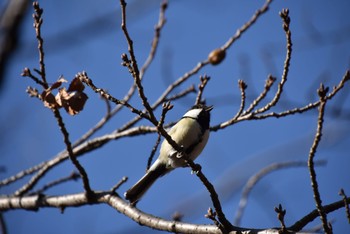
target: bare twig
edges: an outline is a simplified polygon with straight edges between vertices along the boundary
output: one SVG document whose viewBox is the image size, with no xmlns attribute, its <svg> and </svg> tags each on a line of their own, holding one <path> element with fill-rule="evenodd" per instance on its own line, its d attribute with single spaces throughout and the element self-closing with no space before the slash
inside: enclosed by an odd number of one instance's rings
<svg viewBox="0 0 350 234">
<path fill-rule="evenodd" d="M 31 193 L 27 194 L 30 196 L 30 195 L 41 194 L 45 192 L 47 190 L 57 185 L 67 182 L 71 180 L 75 180 L 75 181 L 80 178 L 81 178 L 79 174 L 76 172 L 72 172 L 71 174 L 67 176 L 51 182 L 45 185 L 40 189 Z"/>
<path fill-rule="evenodd" d="M 190 93 L 196 93 L 196 88 L 195 90 L 194 85 L 191 85 L 191 86 L 179 93 L 173 95 L 168 98 L 166 98 L 165 97 L 164 102 L 173 101 L 181 98 L 189 94 Z M 153 103 L 152 108 L 155 109 L 155 105 Z"/>
<path fill-rule="evenodd" d="M 130 54 L 131 68 L 133 69 L 129 69 L 132 74 L 135 83 L 140 97 L 143 105 L 147 111 L 149 116 L 147 119 L 151 121 L 156 126 L 158 122 L 149 103 L 145 94 L 144 89 L 141 82 L 140 72 L 138 67 L 133 45 L 133 41 L 130 36 L 127 28 L 126 21 L 126 4 L 125 0 L 120 0 L 121 7 L 122 17 L 121 27 L 126 39 L 128 46 L 129 56 Z"/>
<path fill-rule="evenodd" d="M 293 226 L 288 227 L 288 230 L 291 230 L 297 232 L 301 230 L 307 225 L 312 222 L 318 217 L 319 217 L 319 213 L 317 209 L 315 209 L 309 213 L 292 225 Z M 327 205 L 324 205 L 323 208 L 324 212 L 327 214 L 331 213 L 339 209 L 344 208 L 344 199 L 337 201 Z M 345 200 L 349 203 L 350 202 L 350 198 L 349 197 Z"/>
<path fill-rule="evenodd" d="M 186 159 L 187 164 L 191 167 L 192 171 L 194 171 L 196 175 L 207 189 L 210 195 L 213 205 L 215 209 L 215 214 L 216 212 L 219 221 L 226 231 L 227 230 L 231 230 L 232 228 L 236 229 L 226 218 L 224 213 L 223 213 L 220 201 L 217 192 L 216 192 L 214 187 L 209 181 L 203 173 L 200 165 L 199 164 L 195 164 L 192 160 L 188 159 Z"/>
<path fill-rule="evenodd" d="M 163 125 L 165 120 L 165 116 L 167 112 L 173 108 L 173 105 L 169 102 L 165 102 L 167 103 L 163 103 L 163 107 L 161 117 L 157 127 L 159 128 L 163 128 Z M 158 133 L 158 136 L 155 144 L 152 150 L 148 159 L 146 170 L 147 171 L 150 167 L 159 144 L 161 139 L 161 135 L 162 134 Z"/>
<path fill-rule="evenodd" d="M 40 71 L 40 75 L 42 79 L 43 83 L 42 84 L 45 89 L 46 89 L 49 87 L 47 82 L 46 79 L 46 75 L 44 59 L 44 54 L 43 43 L 44 43 L 43 39 L 41 35 L 41 26 L 43 22 L 43 20 L 41 17 L 43 13 L 43 9 L 41 8 L 40 7 L 38 2 L 33 2 L 33 5 L 35 13 L 33 14 L 34 22 L 34 27 L 36 32 L 36 36 L 38 43 L 39 57 Z"/>
<path fill-rule="evenodd" d="M 246 111 L 243 112 L 240 116 L 232 118 L 222 123 L 212 127 L 211 128 L 212 131 L 216 131 L 220 129 L 223 129 L 237 122 L 242 118 L 247 119 L 253 119 L 257 115 L 268 111 L 269 109 L 277 104 L 283 91 L 283 87 L 287 80 L 291 57 L 292 48 L 291 33 L 289 26 L 290 23 L 289 12 L 288 8 L 279 13 L 283 21 L 283 28 L 285 32 L 287 41 L 287 49 L 283 72 L 281 80 L 279 84 L 278 83 L 278 88 L 276 93 L 273 99 L 263 107 L 252 112 L 255 107 L 265 98 L 268 92 L 276 79 L 270 75 L 265 84 L 264 90 L 262 92 L 251 104 Z M 268 5 L 269 1 L 266 2 L 266 8 Z"/>
<path fill-rule="evenodd" d="M 30 78 L 36 83 L 44 87 L 46 87 L 47 84 L 46 84 L 37 77 L 32 74 L 29 68 L 25 67 L 27 68 L 24 68 L 21 74 L 21 76 L 25 77 L 29 77 Z"/>
<path fill-rule="evenodd" d="M 228 40 L 222 47 L 223 50 L 227 50 L 236 40 L 240 38 L 242 34 L 254 24 L 259 17 L 269 9 L 269 5 L 271 4 L 272 0 L 267 0 L 263 6 L 255 12 L 255 13 L 249 21 L 244 24 L 241 28 L 236 31 L 235 35 Z"/>
<path fill-rule="evenodd" d="M 87 196 L 92 196 L 93 192 L 90 186 L 88 176 L 85 170 L 78 160 L 76 156 L 73 151 L 71 143 L 69 138 L 69 134 L 66 128 L 60 113 L 58 109 L 56 108 L 52 110 L 57 121 L 64 138 L 64 141 L 69 157 L 73 164 L 77 169 L 82 179 L 84 188 Z"/>
<path fill-rule="evenodd" d="M 318 93 L 320 98 L 320 102 L 318 119 L 317 124 L 317 129 L 313 144 L 312 145 L 310 149 L 308 161 L 309 173 L 310 171 L 311 184 L 313 191 L 315 201 L 317 210 L 318 210 L 319 215 L 322 222 L 324 231 L 328 234 L 332 233 L 332 230 L 329 225 L 327 220 L 327 216 L 322 205 L 322 202 L 318 187 L 318 184 L 316 176 L 316 172 L 314 166 L 314 160 L 315 154 L 322 136 L 323 123 L 324 119 L 323 120 L 325 110 L 326 100 L 326 96 L 328 89 L 329 88 L 323 88 L 325 87 L 321 84 L 320 88 L 318 89 Z"/>
<path fill-rule="evenodd" d="M 281 80 L 279 84 L 278 83 L 278 88 L 276 93 L 273 99 L 267 104 L 263 107 L 258 110 L 254 111 L 257 113 L 261 113 L 265 112 L 277 104 L 283 91 L 284 84 L 286 83 L 289 71 L 291 57 L 292 51 L 292 44 L 290 27 L 290 23 L 289 10 L 287 9 L 283 9 L 280 13 L 280 15 L 283 21 L 283 28 L 285 32 L 286 36 L 287 44 L 286 49 L 287 47 L 286 59 L 285 57 L 283 72 Z"/>
<path fill-rule="evenodd" d="M 276 80 L 276 78 L 271 75 L 269 75 L 269 76 L 265 83 L 264 89 L 257 98 L 253 100 L 253 101 L 246 111 L 245 110 L 244 114 L 247 114 L 253 111 L 254 108 L 265 98 L 267 94 L 270 90 L 270 89 Z"/>
<path fill-rule="evenodd" d="M 157 24 L 155 27 L 155 34 L 152 43 L 151 49 L 149 54 L 145 62 L 141 68 L 140 73 L 140 79 L 142 79 L 146 71 L 150 65 L 154 58 L 158 47 L 160 37 L 160 33 L 165 24 L 166 21 L 165 16 L 165 12 L 167 8 L 168 4 L 167 0 L 164 0 L 161 4 L 159 16 L 159 19 Z"/>
<path fill-rule="evenodd" d="M 155 143 L 153 147 L 149 157 L 148 158 L 147 162 L 146 171 L 148 171 L 151 166 L 154 156 L 157 150 L 160 143 L 161 138 L 161 134 L 159 133 L 158 133 L 156 142 Z"/>
<path fill-rule="evenodd" d="M 243 114 L 236 119 L 234 120 L 232 119 L 211 127 L 211 131 L 217 131 L 225 128 L 233 124 L 235 124 L 242 121 L 249 120 L 261 120 L 272 117 L 277 118 L 279 118 L 291 115 L 297 114 L 301 114 L 305 112 L 313 109 L 320 105 L 320 100 L 317 101 L 312 103 L 310 103 L 305 106 L 283 111 L 279 113 L 274 112 L 270 112 L 265 114 L 256 114 L 250 113 L 252 114 L 243 115 Z M 324 99 L 329 100 L 333 98 L 344 86 L 346 82 L 350 80 L 350 72 L 348 69 L 345 74 L 337 86 L 335 86 L 331 92 Z"/>
<path fill-rule="evenodd" d="M 201 83 L 198 86 L 198 91 L 199 89 L 196 99 L 195 104 L 199 104 L 202 103 L 202 96 L 204 89 L 205 88 L 207 84 L 210 79 L 210 77 L 205 75 L 203 76 L 201 76 L 200 79 Z"/>
<path fill-rule="evenodd" d="M 122 177 L 122 179 L 115 185 L 111 188 L 111 192 L 115 193 L 117 189 L 119 189 L 120 186 L 125 183 L 128 179 L 128 177 L 124 177 L 126 176 Z"/>
<path fill-rule="evenodd" d="M 123 101 L 125 100 L 120 100 L 114 97 L 106 91 L 100 88 L 98 88 L 94 85 L 92 81 L 88 76 L 86 72 L 81 72 L 83 73 L 78 73 L 77 76 L 80 80 L 91 88 L 95 93 L 99 93 L 100 95 L 118 105 L 122 105 L 125 106 L 131 110 L 131 112 L 135 113 L 146 119 L 150 119 L 148 115 L 139 110 L 135 108 L 127 102 Z"/>
<path fill-rule="evenodd" d="M 240 107 L 236 114 L 233 118 L 233 120 L 235 120 L 240 116 L 241 116 L 242 113 L 245 107 L 246 98 L 246 94 L 245 91 L 247 88 L 248 87 L 246 83 L 242 80 L 238 80 L 239 90 L 240 88 L 241 96 L 240 94 L 241 98 Z"/>
<path fill-rule="evenodd" d="M 157 127 L 139 126 L 124 131 L 119 133 L 106 134 L 105 136 L 95 138 L 87 142 L 85 142 L 74 148 L 74 153 L 76 157 L 80 156 L 86 153 L 97 149 L 101 147 L 107 143 L 112 140 L 116 140 L 120 138 L 127 137 L 142 135 L 157 132 Z M 27 191 L 31 190 L 46 173 L 52 168 L 58 165 L 68 159 L 68 154 L 66 150 L 64 150 L 57 155 L 52 159 L 37 165 L 24 171 L 20 172 L 16 175 L 2 181 L 2 185 L 6 185 L 22 178 L 27 175 L 34 173 L 36 171 L 38 171 L 30 180 L 28 183 L 23 186 L 17 191 Z"/>
<path fill-rule="evenodd" d="M 277 217 L 280 222 L 281 226 L 281 230 L 280 230 L 281 232 L 279 233 L 286 233 L 287 231 L 284 219 L 286 212 L 286 210 L 282 208 L 282 206 L 280 203 L 279 206 L 274 208 L 275 212 L 277 213 Z"/>
<path fill-rule="evenodd" d="M 88 178 L 84 168 L 82 167 L 77 159 L 77 155 L 74 154 L 69 138 L 69 134 L 65 127 L 63 120 L 57 108 L 53 108 L 55 109 L 52 109 L 59 126 L 62 133 L 64 137 L 64 141 L 66 145 L 66 151 L 67 149 L 68 156 L 79 172 L 80 175 L 83 181 L 84 188 L 87 194 L 88 195 L 92 195 L 92 191 L 90 187 Z M 15 192 L 15 196 L 20 196 L 26 193 L 35 186 L 35 185 L 39 180 L 43 176 L 47 173 L 48 170 L 58 163 L 66 159 L 62 157 L 57 160 L 45 163 L 38 172 L 30 181 Z M 50 163 L 55 162 L 52 164 Z"/>
<path fill-rule="evenodd" d="M 341 189 L 339 193 L 339 195 L 343 197 L 344 204 L 346 215 L 349 223 L 350 225 L 350 214 L 349 203 L 347 201 L 347 197 L 344 191 L 344 189 Z"/>
<path fill-rule="evenodd" d="M 288 162 L 284 162 L 274 163 L 267 166 L 263 168 L 258 172 L 249 178 L 242 191 L 241 198 L 239 202 L 238 208 L 234 219 L 234 225 L 239 226 L 240 226 L 243 215 L 245 208 L 247 205 L 248 198 L 252 190 L 259 181 L 263 178 L 270 173 L 275 171 L 292 167 L 307 167 L 307 162 L 303 161 L 292 161 Z M 327 162 L 325 161 L 320 161 L 315 161 L 315 165 L 323 165 Z"/>
<path fill-rule="evenodd" d="M 0 182 L 0 187 L 3 186 L 8 185 L 22 178 L 35 172 L 36 171 L 40 170 L 47 162 L 45 161 L 35 166 L 28 169 L 22 171 L 8 178 L 4 179 L 1 181 Z"/>
<path fill-rule="evenodd" d="M 154 110 L 162 104 L 162 103 L 170 101 L 173 101 L 183 97 L 192 92 L 195 92 L 194 86 L 192 84 L 189 88 L 179 93 L 169 97 L 168 98 L 166 94 L 164 97 L 165 98 L 160 99 L 160 98 L 152 105 L 152 109 Z M 135 118 L 125 124 L 120 128 L 117 130 L 115 131 L 117 132 L 121 132 L 126 130 L 133 126 L 139 121 L 143 118 L 140 116 L 136 116 Z M 168 95 L 170 93 L 169 91 Z M 144 109 L 143 112 L 145 111 Z"/>
</svg>

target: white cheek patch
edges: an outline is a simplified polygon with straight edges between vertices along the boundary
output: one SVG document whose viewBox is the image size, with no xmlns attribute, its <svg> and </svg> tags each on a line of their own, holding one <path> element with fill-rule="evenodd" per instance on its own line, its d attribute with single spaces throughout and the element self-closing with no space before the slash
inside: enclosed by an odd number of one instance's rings
<svg viewBox="0 0 350 234">
<path fill-rule="evenodd" d="M 203 109 L 192 109 L 187 112 L 185 114 L 183 117 L 197 118 L 202 110 Z"/>
</svg>

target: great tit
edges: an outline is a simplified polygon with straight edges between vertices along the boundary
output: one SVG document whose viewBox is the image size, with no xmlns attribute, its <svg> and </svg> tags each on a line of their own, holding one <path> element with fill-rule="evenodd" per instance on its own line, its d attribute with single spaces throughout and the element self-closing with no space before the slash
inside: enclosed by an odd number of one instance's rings
<svg viewBox="0 0 350 234">
<path fill-rule="evenodd" d="M 160 153 L 157 159 L 142 178 L 124 194 L 125 198 L 134 204 L 140 200 L 140 199 L 156 180 L 174 169 L 178 167 L 183 167 L 187 166 L 183 157 L 195 160 L 204 148 L 209 138 L 210 112 L 213 108 L 213 106 L 205 106 L 200 104 L 194 106 L 183 115 L 183 117 L 167 132 L 171 137 L 183 150 L 183 156 L 179 153 L 164 139 L 161 145 Z"/>
</svg>

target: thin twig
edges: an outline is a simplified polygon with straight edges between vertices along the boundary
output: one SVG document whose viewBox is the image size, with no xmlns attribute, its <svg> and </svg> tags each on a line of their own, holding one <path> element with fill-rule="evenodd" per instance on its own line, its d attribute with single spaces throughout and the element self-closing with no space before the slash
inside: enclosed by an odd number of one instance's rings
<svg viewBox="0 0 350 234">
<path fill-rule="evenodd" d="M 195 92 L 194 86 L 192 84 L 189 88 L 179 93 L 169 97 L 165 96 L 164 97 L 163 99 L 159 99 L 152 105 L 152 109 L 154 110 L 159 107 L 162 103 L 170 101 L 173 101 L 183 97 L 190 93 Z M 129 121 L 120 128 L 115 131 L 116 132 L 122 132 L 128 129 L 133 126 L 139 121 L 143 118 L 141 116 L 137 116 L 133 119 Z M 147 110 L 143 110 L 142 112 L 146 111 Z"/>
<path fill-rule="evenodd" d="M 146 71 L 152 62 L 155 56 L 158 46 L 160 37 L 160 33 L 165 24 L 166 21 L 165 16 L 165 12 L 167 8 L 168 4 L 169 3 L 165 0 L 161 3 L 159 18 L 157 25 L 155 27 L 155 34 L 152 43 L 151 49 L 149 54 L 145 62 L 141 68 L 140 73 L 140 79 L 142 79 Z"/>
<path fill-rule="evenodd" d="M 76 157 L 77 157 L 97 149 L 101 147 L 107 143 L 112 140 L 116 140 L 125 137 L 129 137 L 147 134 L 157 132 L 157 127 L 140 126 L 139 127 L 135 127 L 131 129 L 118 133 L 107 134 L 101 137 L 97 137 L 74 148 L 74 153 Z M 28 182 L 15 192 L 15 195 L 19 194 L 23 194 L 32 189 L 45 174 L 52 168 L 58 165 L 68 159 L 68 154 L 66 149 L 57 155 L 52 159 L 48 161 L 39 164 L 25 171 L 32 171 L 26 175 L 31 174 L 36 171 L 38 171 Z M 21 171 L 16 178 L 16 181 L 24 176 Z M 19 175 L 23 175 L 20 178 Z"/>
<path fill-rule="evenodd" d="M 285 218 L 286 210 L 284 209 L 283 208 L 281 204 L 279 204 L 279 206 L 274 208 L 275 212 L 277 213 L 277 217 L 280 222 L 281 226 L 281 228 L 279 232 L 280 233 L 287 233 L 287 230 L 284 219 Z"/>
<path fill-rule="evenodd" d="M 157 127 L 159 128 L 163 128 L 163 126 L 165 119 L 166 113 L 173 108 L 173 105 L 169 102 L 165 102 L 167 103 L 163 103 L 163 107 L 161 116 Z M 152 150 L 148 159 L 146 170 L 147 171 L 150 167 L 153 160 L 153 158 L 157 150 L 159 143 L 160 143 L 161 135 L 162 134 L 158 133 L 158 136 L 155 144 Z"/>
<path fill-rule="evenodd" d="M 256 99 L 254 100 L 253 101 L 249 107 L 244 113 L 243 115 L 252 112 L 253 109 L 265 98 L 267 94 L 270 90 L 270 89 L 276 80 L 276 78 L 271 75 L 269 75 L 269 76 L 265 83 L 264 89 Z"/>
<path fill-rule="evenodd" d="M 91 196 L 93 193 L 92 189 L 91 189 L 87 173 L 83 167 L 79 162 L 76 156 L 73 151 L 71 143 L 69 138 L 69 134 L 66 128 L 60 113 L 58 109 L 54 107 L 53 112 L 64 138 L 64 141 L 69 157 L 73 164 L 77 169 L 82 179 L 84 188 L 87 196 Z"/>
<path fill-rule="evenodd" d="M 202 96 L 204 89 L 205 88 L 207 84 L 210 79 L 210 77 L 206 75 L 202 76 L 200 78 L 201 83 L 198 86 L 198 91 L 199 89 L 195 102 L 196 105 L 201 103 L 203 102 L 202 100 Z"/>
<path fill-rule="evenodd" d="M 88 178 L 84 168 L 82 167 L 76 157 L 77 157 L 74 153 L 69 138 L 69 134 L 65 127 L 63 120 L 57 108 L 53 108 L 55 109 L 52 109 L 59 126 L 62 133 L 64 137 L 64 141 L 66 145 L 66 149 L 68 154 L 68 156 L 79 172 L 80 175 L 83 181 L 83 185 L 86 193 L 88 196 L 92 195 L 92 191 L 90 187 Z M 35 186 L 35 185 L 39 180 L 41 178 L 48 172 L 48 170 L 58 163 L 62 161 L 60 160 L 56 160 L 58 161 L 51 161 L 51 163 L 47 162 L 37 173 L 37 174 L 32 177 L 30 181 L 19 189 L 13 194 L 16 196 L 20 196 L 26 193 Z M 53 165 L 52 162 L 56 162 Z"/>
<path fill-rule="evenodd" d="M 159 133 L 158 133 L 156 142 L 155 143 L 153 147 L 149 157 L 148 158 L 147 162 L 146 171 L 148 171 L 151 166 L 154 156 L 157 150 L 160 143 L 161 138 L 161 134 Z"/>
<path fill-rule="evenodd" d="M 310 103 L 305 106 L 292 109 L 280 112 L 280 113 L 275 112 L 271 112 L 264 114 L 259 114 L 259 115 L 251 113 L 252 114 L 242 115 L 238 117 L 238 118 L 234 120 L 232 119 L 211 127 L 210 130 L 213 131 L 217 131 L 225 128 L 233 124 L 235 124 L 242 121 L 249 120 L 261 120 L 272 117 L 277 118 L 279 118 L 291 115 L 297 114 L 301 114 L 305 112 L 313 109 L 320 105 L 320 100 L 317 101 L 312 103 Z M 331 100 L 344 86 L 346 82 L 350 80 L 350 72 L 348 69 L 345 74 L 337 86 L 335 86 L 331 92 L 324 98 L 327 100 Z"/>
<path fill-rule="evenodd" d="M 301 230 L 307 225 L 312 222 L 318 217 L 319 217 L 319 213 L 317 209 L 315 209 L 313 210 L 302 218 L 289 227 L 288 226 L 288 230 L 291 230 L 295 232 L 299 232 Z M 324 205 L 323 208 L 324 212 L 327 214 L 331 213 L 339 209 L 344 208 L 344 203 L 343 199 L 338 201 L 337 201 L 327 205 Z M 345 200 L 349 203 L 350 202 L 350 198 L 349 197 Z"/>
<path fill-rule="evenodd" d="M 191 167 L 192 171 L 194 171 L 196 175 L 207 189 L 210 195 L 216 213 L 218 217 L 218 219 L 223 226 L 225 230 L 229 230 L 234 229 L 236 228 L 226 219 L 225 215 L 222 210 L 222 208 L 217 192 L 216 192 L 214 187 L 209 181 L 203 173 L 200 165 L 199 164 L 195 164 L 192 160 L 188 159 L 186 159 L 186 163 Z"/>
<path fill-rule="evenodd" d="M 32 192 L 27 195 L 31 196 L 29 195 L 41 194 L 45 192 L 47 190 L 53 187 L 66 182 L 73 180 L 75 180 L 75 181 L 80 178 L 80 175 L 76 172 L 72 172 L 71 174 L 67 176 L 51 182 L 45 185 L 40 189 L 36 191 Z"/>
<path fill-rule="evenodd" d="M 195 90 L 194 85 L 191 85 L 191 86 L 184 90 L 179 93 L 173 95 L 168 98 L 166 98 L 165 97 L 164 102 L 173 101 L 174 101 L 183 97 L 189 94 L 190 93 L 196 93 L 196 88 Z M 153 103 L 152 108 L 153 109 L 155 109 L 155 105 Z"/>
<path fill-rule="evenodd" d="M 344 204 L 347 220 L 348 218 L 348 222 L 350 225 L 350 214 L 349 203 L 347 201 L 347 197 L 344 191 L 344 189 L 341 189 L 339 193 L 339 195 L 343 197 Z"/>
<path fill-rule="evenodd" d="M 42 84 L 45 89 L 46 89 L 49 87 L 47 82 L 46 79 L 46 73 L 44 59 L 44 52 L 43 45 L 44 41 L 41 35 L 41 26 L 43 22 L 43 20 L 41 17 L 43 13 L 43 9 L 41 8 L 40 7 L 38 2 L 33 2 L 33 5 L 35 13 L 33 14 L 34 22 L 34 27 L 36 32 L 36 36 L 38 43 L 39 57 L 40 71 L 40 75 L 42 79 L 43 83 Z"/>
<path fill-rule="evenodd" d="M 114 97 L 106 91 L 100 88 L 98 88 L 94 85 L 92 81 L 88 76 L 86 72 L 81 72 L 83 73 L 78 73 L 77 76 L 80 80 L 91 88 L 94 92 L 99 94 L 105 98 L 111 101 L 117 105 L 121 105 L 125 106 L 131 110 L 131 112 L 135 113 L 142 117 L 142 118 L 149 119 L 150 121 L 150 117 L 146 114 L 139 110 L 135 108 L 127 102 L 123 101 L 125 100 L 120 100 Z"/>
<path fill-rule="evenodd" d="M 249 195 L 257 183 L 267 175 L 270 173 L 275 171 L 292 167 L 307 167 L 307 162 L 303 161 L 292 161 L 288 162 L 280 162 L 271 164 L 263 168 L 258 172 L 249 178 L 242 191 L 242 192 L 238 207 L 234 220 L 234 225 L 239 226 L 241 225 L 241 220 L 243 216 L 244 211 L 247 205 Z M 320 161 L 315 161 L 315 165 L 323 165 L 327 162 L 325 161 Z"/>
<path fill-rule="evenodd" d="M 326 88 L 321 84 L 320 88 L 318 92 L 320 99 L 319 113 L 318 118 L 317 125 L 317 129 L 313 144 L 312 145 L 310 149 L 308 161 L 309 173 L 310 171 L 311 184 L 313 191 L 315 201 L 317 210 L 318 210 L 319 215 L 322 222 L 324 231 L 328 234 L 332 233 L 331 227 L 330 229 L 327 219 L 327 216 L 322 205 L 322 202 L 318 187 L 318 184 L 316 176 L 316 172 L 314 166 L 314 159 L 316 152 L 316 151 L 321 140 L 323 127 L 325 107 L 326 103 L 326 94 L 328 89 Z"/>
<path fill-rule="evenodd" d="M 19 180 L 24 177 L 28 175 L 32 174 L 37 171 L 41 169 L 43 166 L 47 164 L 47 161 L 45 161 L 37 165 L 22 171 L 8 178 L 4 179 L 0 181 L 0 187 L 3 186 L 8 185 Z"/>
<path fill-rule="evenodd" d="M 117 188 L 118 190 L 120 186 L 125 183 L 128 179 L 128 177 L 124 177 L 126 176 L 122 177 L 122 179 L 115 185 L 111 188 L 111 192 L 116 192 Z"/>
<path fill-rule="evenodd" d="M 25 67 L 22 72 L 21 75 L 23 77 L 27 77 L 31 78 L 34 82 L 40 85 L 45 88 L 48 85 L 46 84 L 37 77 L 32 74 L 29 68 Z"/>
<path fill-rule="evenodd" d="M 149 116 L 147 119 L 151 121 L 154 125 L 158 125 L 158 122 L 149 103 L 145 94 L 144 89 L 142 85 L 141 80 L 139 69 L 137 64 L 137 60 L 135 54 L 133 45 L 133 41 L 130 36 L 127 28 L 126 21 L 126 4 L 125 0 L 120 0 L 122 17 L 121 27 L 126 39 L 128 45 L 128 49 L 130 57 L 131 65 L 132 69 L 133 70 L 129 69 L 132 74 L 133 78 L 138 90 L 139 95 L 142 101 L 143 106 L 144 106 L 147 111 Z"/>
<path fill-rule="evenodd" d="M 227 50 L 236 40 L 240 38 L 242 34 L 250 28 L 256 21 L 259 17 L 269 9 L 269 5 L 271 4 L 272 0 L 267 0 L 263 6 L 255 12 L 255 13 L 249 21 L 244 24 L 241 28 L 236 31 L 235 35 L 228 40 L 221 48 L 224 50 Z"/>
<path fill-rule="evenodd" d="M 270 109 L 277 104 L 283 91 L 284 84 L 286 83 L 288 75 L 292 51 L 292 47 L 291 32 L 289 27 L 290 25 L 289 9 L 284 9 L 280 14 L 283 21 L 283 28 L 286 34 L 287 46 L 286 45 L 287 50 L 284 65 L 282 77 L 280 83 L 278 84 L 278 88 L 276 93 L 272 100 L 263 107 L 252 112 L 251 112 L 260 102 L 262 100 L 266 97 L 266 95 L 275 81 L 274 77 L 270 76 L 266 82 L 263 92 L 255 99 L 247 110 L 240 117 L 246 119 L 251 119 L 258 114 L 265 113 Z M 236 117 L 230 119 L 225 122 L 212 127 L 211 128 L 212 131 L 216 131 L 227 127 L 232 125 L 237 122 L 240 118 Z M 267 8 L 270 1 L 266 1 L 265 5 Z"/>
<path fill-rule="evenodd" d="M 241 95 L 241 100 L 239 109 L 236 114 L 233 118 L 235 120 L 240 116 L 241 116 L 242 113 L 245 107 L 246 98 L 246 94 L 245 91 L 247 88 L 247 84 L 242 80 L 238 80 L 239 88 L 241 93 L 240 97 Z"/>
<path fill-rule="evenodd" d="M 283 9 L 280 13 L 280 15 L 283 21 L 283 28 L 285 32 L 286 35 L 287 45 L 286 44 L 287 51 L 284 63 L 284 65 L 282 77 L 280 83 L 278 84 L 278 88 L 276 93 L 273 99 L 267 104 L 263 107 L 258 110 L 254 111 L 257 113 L 263 113 L 269 110 L 269 109 L 277 104 L 283 91 L 284 84 L 286 83 L 289 71 L 290 64 L 292 51 L 292 43 L 290 27 L 290 23 L 289 10 L 287 9 Z"/>
</svg>

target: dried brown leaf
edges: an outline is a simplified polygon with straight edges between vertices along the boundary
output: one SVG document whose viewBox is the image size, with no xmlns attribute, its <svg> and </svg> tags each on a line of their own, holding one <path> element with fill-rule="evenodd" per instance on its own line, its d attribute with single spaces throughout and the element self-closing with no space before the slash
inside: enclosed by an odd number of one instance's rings
<svg viewBox="0 0 350 234">
<path fill-rule="evenodd" d="M 83 110 L 85 104 L 88 98 L 88 97 L 85 93 L 81 92 L 75 92 L 73 96 L 70 96 L 69 101 L 68 99 L 68 104 L 69 105 L 65 106 L 66 111 L 71 115 L 73 115 L 77 114 L 82 110 Z"/>
<path fill-rule="evenodd" d="M 41 95 L 44 105 L 44 106 L 49 108 L 53 108 L 57 107 L 58 103 L 56 101 L 55 97 L 51 92 L 51 91 L 44 90 Z"/>
<path fill-rule="evenodd" d="M 84 85 L 78 77 L 75 77 L 71 82 L 68 89 L 68 92 L 72 92 L 74 91 L 81 92 L 83 91 L 85 87 Z"/>
<path fill-rule="evenodd" d="M 56 100 L 58 104 L 64 108 L 68 114 L 73 115 L 77 114 L 82 110 L 83 110 L 85 104 L 88 97 L 85 93 L 81 92 L 67 92 L 66 88 L 61 88 L 56 96 Z"/>
</svg>

